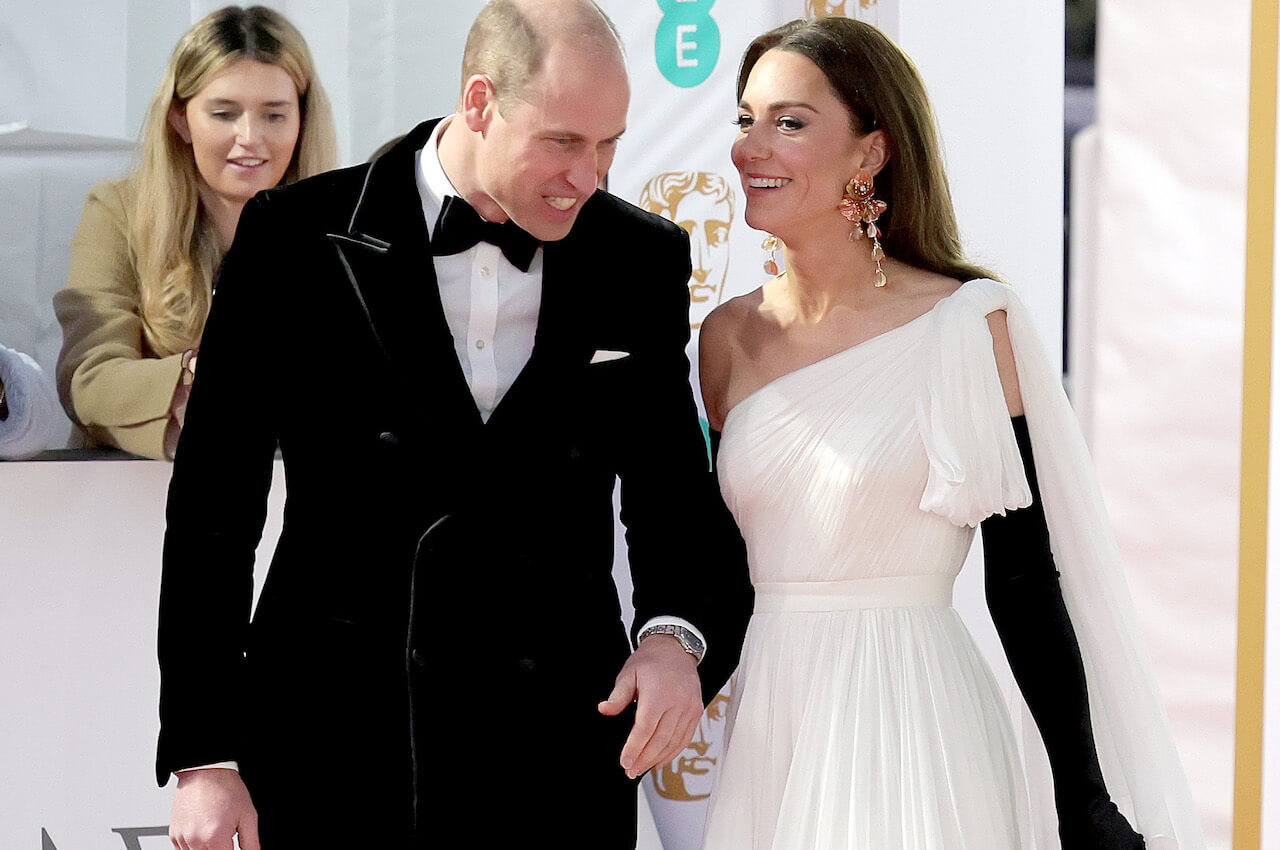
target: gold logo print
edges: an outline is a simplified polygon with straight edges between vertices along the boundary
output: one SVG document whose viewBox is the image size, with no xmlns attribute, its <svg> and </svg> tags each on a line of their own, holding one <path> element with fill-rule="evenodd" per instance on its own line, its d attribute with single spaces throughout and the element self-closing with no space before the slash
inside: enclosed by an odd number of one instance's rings
<svg viewBox="0 0 1280 850">
<path fill-rule="evenodd" d="M 690 236 L 693 269 L 689 282 L 690 298 L 690 327 L 697 330 L 706 317 L 721 301 L 728 268 L 729 252 L 729 233 L 734 214 L 735 198 L 728 182 L 717 173 L 686 171 L 662 173 L 649 180 L 641 192 L 638 205 L 681 226 Z"/>
<path fill-rule="evenodd" d="M 806 0 L 806 6 L 805 17 L 812 18 L 837 17 L 848 17 L 846 7 L 853 0 L 836 0 L 836 2 L 827 2 L 827 0 Z M 858 6 L 862 9 L 868 9 L 877 5 L 878 0 L 857 0 Z"/>
<path fill-rule="evenodd" d="M 650 773 L 657 793 L 663 798 L 678 801 L 694 801 L 707 798 L 710 794 L 713 777 L 711 772 L 717 762 L 722 744 L 723 728 L 730 702 L 726 691 L 721 691 L 710 703 L 699 721 L 698 730 L 693 740 L 677 758 L 666 764 L 657 767 Z"/>
</svg>

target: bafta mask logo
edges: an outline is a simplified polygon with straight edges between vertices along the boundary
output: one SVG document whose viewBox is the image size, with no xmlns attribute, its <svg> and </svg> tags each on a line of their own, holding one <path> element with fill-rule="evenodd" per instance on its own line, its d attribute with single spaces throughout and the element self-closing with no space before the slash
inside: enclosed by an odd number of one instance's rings
<svg viewBox="0 0 1280 850">
<path fill-rule="evenodd" d="M 805 17 L 810 18 L 841 17 L 850 17 L 846 10 L 847 6 L 853 4 L 854 0 L 806 0 L 806 8 Z M 856 0 L 857 6 L 862 9 L 869 9 L 877 5 L 877 0 Z"/>
<path fill-rule="evenodd" d="M 690 327 L 696 330 L 709 313 L 720 303 L 728 270 L 729 250 L 729 233 L 734 214 L 735 198 L 728 182 L 722 176 L 709 172 L 684 171 L 660 174 L 649 180 L 641 192 L 638 205 L 677 224 L 690 235 L 693 268 L 689 282 L 690 298 Z"/>
<path fill-rule="evenodd" d="M 678 801 L 696 801 L 709 797 L 714 779 L 713 770 L 717 762 L 722 745 L 724 723 L 727 717 L 730 700 L 727 687 L 713 698 L 700 720 L 697 732 L 690 743 L 677 758 L 666 764 L 655 767 L 651 774 L 656 791 L 662 798 Z"/>
</svg>

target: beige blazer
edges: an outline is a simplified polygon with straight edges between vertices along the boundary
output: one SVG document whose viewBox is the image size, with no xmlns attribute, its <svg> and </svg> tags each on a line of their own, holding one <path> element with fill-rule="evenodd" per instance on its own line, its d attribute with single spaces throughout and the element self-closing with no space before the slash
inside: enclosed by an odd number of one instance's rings
<svg viewBox="0 0 1280 850">
<path fill-rule="evenodd" d="M 181 375 L 181 354 L 158 358 L 145 341 L 139 309 L 139 286 L 134 257 L 128 245 L 129 218 L 135 212 L 129 179 L 100 183 L 89 193 L 73 244 L 68 286 L 53 297 L 55 310 L 63 331 L 63 344 L 56 367 L 59 396 L 68 415 L 83 428 L 93 442 L 151 458 L 164 459 L 164 435 L 173 396 Z"/>
</svg>

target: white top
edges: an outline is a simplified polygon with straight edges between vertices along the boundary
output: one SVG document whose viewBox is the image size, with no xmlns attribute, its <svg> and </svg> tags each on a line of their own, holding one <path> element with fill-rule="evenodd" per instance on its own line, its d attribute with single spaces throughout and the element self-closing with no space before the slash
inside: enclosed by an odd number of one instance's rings
<svg viewBox="0 0 1280 850">
<path fill-rule="evenodd" d="M 0 422 L 0 459 L 19 459 L 31 456 L 50 447 L 63 416 L 56 392 L 49 378 L 35 361 L 27 355 L 0 345 L 0 377 L 9 411 L 7 418 Z"/>
</svg>

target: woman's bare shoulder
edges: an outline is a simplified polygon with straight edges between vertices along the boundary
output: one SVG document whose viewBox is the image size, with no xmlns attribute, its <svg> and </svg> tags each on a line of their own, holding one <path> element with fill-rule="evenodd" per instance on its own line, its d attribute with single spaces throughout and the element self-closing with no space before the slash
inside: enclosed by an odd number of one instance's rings
<svg viewBox="0 0 1280 850">
<path fill-rule="evenodd" d="M 758 289 L 743 295 L 736 296 L 720 304 L 704 319 L 700 331 L 700 340 L 728 344 L 738 336 L 758 312 L 762 299 L 762 290 Z"/>
<path fill-rule="evenodd" d="M 891 277 L 889 286 L 897 285 L 908 297 L 928 302 L 935 302 L 951 295 L 962 286 L 962 281 L 943 274 L 915 267 L 908 266 L 903 269 L 898 278 Z"/>
<path fill-rule="evenodd" d="M 701 324 L 699 339 L 699 373 L 704 403 L 711 426 L 718 430 L 723 423 L 724 401 L 734 364 L 742 355 L 742 341 L 747 328 L 758 311 L 761 301 L 761 291 L 756 291 L 732 298 L 716 307 Z"/>
</svg>

